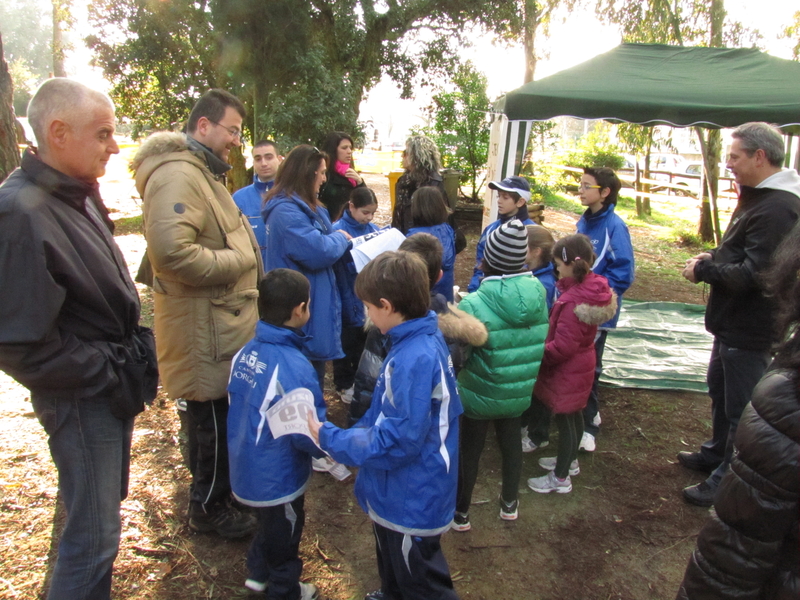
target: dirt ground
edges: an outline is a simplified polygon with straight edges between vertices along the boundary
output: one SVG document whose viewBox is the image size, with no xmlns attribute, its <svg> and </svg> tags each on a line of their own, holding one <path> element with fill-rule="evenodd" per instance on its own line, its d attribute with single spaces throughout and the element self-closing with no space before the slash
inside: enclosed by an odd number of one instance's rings
<svg viewBox="0 0 800 600">
<path fill-rule="evenodd" d="M 537 466 L 538 457 L 554 455 L 554 444 L 524 457 L 519 521 L 500 521 L 497 498 L 500 487 L 499 455 L 492 434 L 487 442 L 471 511 L 472 532 L 444 534 L 443 545 L 459 595 L 464 599 L 629 600 L 673 598 L 707 510 L 684 504 L 679 493 L 684 486 L 700 481 L 701 476 L 681 468 L 674 459 L 677 451 L 696 447 L 711 432 L 708 397 L 700 394 L 603 388 L 601 402 L 602 428 L 596 453 L 580 455 L 581 475 L 574 477 L 571 495 L 541 495 L 528 491 L 523 480 L 545 473 Z M 122 505 L 123 535 L 115 572 L 114 598 L 126 599 L 244 598 L 246 540 L 233 542 L 190 532 L 185 517 L 190 477 L 181 460 L 179 424 L 173 402 L 160 395 L 155 404 L 136 420 L 129 498 Z M 59 508 L 57 484 L 44 433 L 33 415 L 27 391 L 0 372 L 0 553 L 0 598 L 42 598 L 48 585 L 48 565 L 55 552 L 63 510 Z M 303 542 L 304 580 L 318 585 L 324 597 L 333 600 L 357 598 L 379 586 L 370 523 L 354 501 L 351 481 L 338 482 L 326 473 L 314 473 L 306 498 L 307 518 Z M 103 192 L 116 218 L 128 219 L 140 212 L 129 181 L 119 172 L 106 177 Z M 657 279 L 643 279 L 636 283 L 629 296 L 638 299 L 702 302 L 701 293 L 691 286 L 661 285 Z M 458 257 L 457 282 L 465 288 L 471 271 L 479 225 L 469 228 L 470 247 Z M 143 252 L 143 239 L 135 230 L 117 238 L 134 270 Z M 575 217 L 547 210 L 545 224 L 561 233 L 573 232 Z M 368 182 L 382 200 L 380 222 L 389 221 L 386 179 L 368 175 Z M 327 390 L 331 419 L 342 423 L 346 408 Z M 145 319 L 151 314 L 149 292 L 141 289 Z M 640 232 L 632 231 L 635 245 Z"/>
</svg>

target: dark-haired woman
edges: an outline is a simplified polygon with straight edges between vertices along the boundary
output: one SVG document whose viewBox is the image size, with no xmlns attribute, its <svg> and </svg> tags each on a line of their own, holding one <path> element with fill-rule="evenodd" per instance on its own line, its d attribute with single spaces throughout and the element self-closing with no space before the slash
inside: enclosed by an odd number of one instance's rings
<svg viewBox="0 0 800 600">
<path fill-rule="evenodd" d="M 317 200 L 320 187 L 325 180 L 326 161 L 323 153 L 310 145 L 300 145 L 291 151 L 279 168 L 274 186 L 266 198 L 262 216 L 266 224 L 267 237 L 265 269 L 288 268 L 301 272 L 309 279 L 311 286 L 310 319 L 304 330 L 310 337 L 304 350 L 316 369 L 323 389 L 325 361 L 343 357 L 341 345 L 341 303 L 332 266 L 349 248 L 351 236 L 343 231 L 333 231 L 328 212 Z"/>
<path fill-rule="evenodd" d="M 765 276 L 766 287 L 775 303 L 778 339 L 785 340 L 779 347 L 770 370 L 755 387 L 751 401 L 744 409 L 735 436 L 736 451 L 715 495 L 714 507 L 700 533 L 677 596 L 678 600 L 725 599 L 779 600 L 800 598 L 800 525 L 798 519 L 800 504 L 800 317 L 800 225 L 796 225 L 775 253 L 772 267 Z"/>
<path fill-rule="evenodd" d="M 365 185 L 362 177 L 356 171 L 353 166 L 352 158 L 354 146 L 352 138 L 344 132 L 332 132 L 328 134 L 322 149 L 328 157 L 326 181 L 322 186 L 319 199 L 326 207 L 332 222 L 336 222 L 341 216 L 354 189 Z"/>
</svg>

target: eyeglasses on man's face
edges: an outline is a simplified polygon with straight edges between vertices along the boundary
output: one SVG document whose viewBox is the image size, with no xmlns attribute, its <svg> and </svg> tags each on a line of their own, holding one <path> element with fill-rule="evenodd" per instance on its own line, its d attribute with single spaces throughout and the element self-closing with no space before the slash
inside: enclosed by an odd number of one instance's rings
<svg viewBox="0 0 800 600">
<path fill-rule="evenodd" d="M 218 122 L 208 119 L 213 124 L 219 126 L 226 130 L 233 138 L 242 141 L 242 132 L 238 129 L 234 127 L 229 127 L 225 126 Z"/>
<path fill-rule="evenodd" d="M 594 185 L 583 182 L 578 185 L 578 189 L 584 190 L 595 189 L 601 189 L 602 186 L 598 185 Z"/>
</svg>

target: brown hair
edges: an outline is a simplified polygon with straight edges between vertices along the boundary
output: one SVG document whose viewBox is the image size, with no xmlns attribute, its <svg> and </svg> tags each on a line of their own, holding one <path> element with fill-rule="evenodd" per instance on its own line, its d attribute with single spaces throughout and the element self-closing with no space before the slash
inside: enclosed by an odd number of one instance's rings
<svg viewBox="0 0 800 600">
<path fill-rule="evenodd" d="M 529 251 L 537 249 L 541 249 L 540 257 L 541 265 L 545 265 L 552 262 L 553 252 L 553 248 L 555 241 L 550 231 L 545 227 L 538 225 L 527 225 L 527 243 Z"/>
<path fill-rule="evenodd" d="M 573 276 L 579 284 L 582 282 L 591 270 L 592 265 L 595 259 L 593 248 L 590 240 L 586 235 L 580 234 L 575 234 L 564 237 L 556 242 L 553 249 L 553 255 L 555 259 L 561 260 L 564 264 L 573 266 Z"/>
<path fill-rule="evenodd" d="M 209 90 L 200 97 L 194 106 L 188 119 L 187 126 L 187 133 L 192 134 L 197 130 L 198 122 L 201 117 L 205 117 L 212 122 L 218 122 L 223 118 L 228 107 L 233 108 L 244 120 L 246 117 L 246 111 L 244 106 L 238 98 L 226 90 L 217 88 Z"/>
<path fill-rule="evenodd" d="M 426 186 L 416 189 L 411 198 L 411 211 L 413 227 L 423 227 L 439 225 L 447 221 L 450 213 L 450 211 L 444 199 L 442 192 L 436 187 Z"/>
<path fill-rule="evenodd" d="M 401 243 L 399 250 L 416 254 L 421 257 L 427 266 L 430 288 L 432 288 L 437 283 L 442 266 L 443 254 L 443 248 L 439 239 L 431 234 L 422 232 L 410 236 Z"/>
<path fill-rule="evenodd" d="M 381 298 L 390 302 L 395 312 L 400 313 L 406 320 L 423 317 L 429 309 L 430 297 L 426 264 L 418 255 L 408 252 L 384 252 L 368 263 L 356 278 L 355 291 L 360 300 L 377 306 L 381 305 Z"/>
<path fill-rule="evenodd" d="M 296 194 L 312 208 L 316 210 L 317 200 L 313 187 L 321 161 L 326 161 L 326 155 L 315 147 L 308 145 L 300 145 L 292 149 L 280 165 L 277 172 L 274 185 L 264 200 L 264 204 L 281 192 L 289 196 Z M 326 169 L 324 163 L 322 168 Z"/>
</svg>

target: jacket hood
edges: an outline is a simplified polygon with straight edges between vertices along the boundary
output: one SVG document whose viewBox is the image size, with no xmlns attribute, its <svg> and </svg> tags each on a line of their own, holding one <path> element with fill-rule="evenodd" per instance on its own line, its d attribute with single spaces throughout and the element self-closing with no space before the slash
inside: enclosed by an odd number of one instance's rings
<svg viewBox="0 0 800 600">
<path fill-rule="evenodd" d="M 610 204 L 593 214 L 590 209 L 587 208 L 582 217 L 589 223 L 598 222 L 615 213 L 615 204 Z"/>
<path fill-rule="evenodd" d="M 159 167 L 168 162 L 181 161 L 188 162 L 201 169 L 208 169 L 206 162 L 197 153 L 190 151 L 189 141 L 185 134 L 173 132 L 159 132 L 148 137 L 136 153 L 129 166 L 129 170 L 135 175 L 136 187 L 139 194 L 143 197 L 146 184 L 150 177 Z"/>
<path fill-rule="evenodd" d="M 454 339 L 468 344 L 472 346 L 479 347 L 484 345 L 488 339 L 488 332 L 486 326 L 479 320 L 473 316 L 457 308 L 454 303 L 450 303 L 447 310 L 438 314 L 438 319 L 439 329 L 446 338 Z"/>
<path fill-rule="evenodd" d="M 760 188 L 766 188 L 780 190 L 792 193 L 800 199 L 800 175 L 793 169 L 782 169 L 782 170 L 767 178 L 755 187 Z"/>
<path fill-rule="evenodd" d="M 536 323 L 539 317 L 538 311 L 531 311 L 534 307 L 527 296 L 527 290 L 524 290 L 520 284 L 523 278 L 534 278 L 529 270 L 522 273 L 506 275 L 485 277 L 476 293 L 481 294 L 483 300 L 493 313 L 507 323 L 530 324 Z"/>
<path fill-rule="evenodd" d="M 282 192 L 267 201 L 261 211 L 262 217 L 265 221 L 274 209 L 280 205 L 287 203 L 295 204 L 305 213 L 311 218 L 315 218 L 315 212 L 300 197 L 295 195 L 289 196 Z"/>
<path fill-rule="evenodd" d="M 265 343 L 275 343 L 285 345 L 292 345 L 301 350 L 305 343 L 309 340 L 309 336 L 305 335 L 301 330 L 294 329 L 287 327 L 281 327 L 259 320 L 257 323 L 255 336 L 258 341 Z"/>
<path fill-rule="evenodd" d="M 563 295 L 569 294 L 568 298 L 576 304 L 575 313 L 579 320 L 590 325 L 600 325 L 612 318 L 616 313 L 618 302 L 617 296 L 609 287 L 605 278 L 590 272 L 579 285 L 575 279 L 570 277 L 558 280 L 557 286 Z"/>
</svg>

